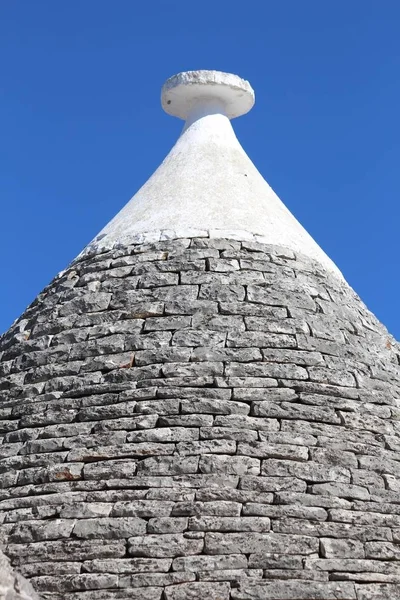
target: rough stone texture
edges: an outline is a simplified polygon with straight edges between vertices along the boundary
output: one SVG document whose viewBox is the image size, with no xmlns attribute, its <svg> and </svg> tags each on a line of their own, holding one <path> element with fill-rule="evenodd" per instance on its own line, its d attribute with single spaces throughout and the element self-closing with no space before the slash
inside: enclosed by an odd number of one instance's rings
<svg viewBox="0 0 400 600">
<path fill-rule="evenodd" d="M 0 600 L 39 600 L 38 596 L 29 582 L 24 579 L 21 575 L 13 570 L 8 560 L 0 550 Z"/>
<path fill-rule="evenodd" d="M 376 600 L 400 597 L 400 389 L 399 346 L 347 285 L 308 259 L 287 250 L 254 242 L 200 237 L 121 247 L 98 255 L 88 253 L 58 275 L 0 341 L 0 540 L 14 567 L 34 585 L 43 600 L 188 600 L 208 597 L 212 600 Z"/>
</svg>

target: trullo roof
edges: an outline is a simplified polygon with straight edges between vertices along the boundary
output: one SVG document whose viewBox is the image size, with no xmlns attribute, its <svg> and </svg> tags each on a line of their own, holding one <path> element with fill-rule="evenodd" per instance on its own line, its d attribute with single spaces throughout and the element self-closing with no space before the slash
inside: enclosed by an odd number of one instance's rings
<svg viewBox="0 0 400 600">
<path fill-rule="evenodd" d="M 0 340 L 0 538 L 7 557 L 45 600 L 380 600 L 400 598 L 400 505 L 399 346 L 344 281 L 339 271 L 279 200 L 241 148 L 228 121 L 250 110 L 255 98 L 250 85 L 234 75 L 198 70 L 172 77 L 163 88 L 162 104 L 169 113 L 187 120 L 181 137 L 157 171 L 126 206 L 66 270 L 58 275 Z M 0 598 L 13 598 L 11 590 L 0 584 Z"/>
</svg>

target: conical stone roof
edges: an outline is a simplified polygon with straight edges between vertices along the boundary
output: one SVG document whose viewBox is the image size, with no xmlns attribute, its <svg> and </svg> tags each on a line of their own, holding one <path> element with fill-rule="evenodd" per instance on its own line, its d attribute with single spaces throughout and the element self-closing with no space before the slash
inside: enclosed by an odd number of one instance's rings
<svg viewBox="0 0 400 600">
<path fill-rule="evenodd" d="M 14 567 L 31 582 L 43 600 L 382 600 L 400 598 L 400 484 L 399 365 L 400 347 L 354 293 L 334 265 L 282 204 L 249 160 L 235 138 L 228 120 L 250 110 L 254 97 L 249 84 L 232 75 L 194 71 L 171 78 L 163 90 L 163 104 L 169 113 L 188 119 L 183 134 L 160 168 L 123 210 L 65 271 L 59 274 L 0 340 L 0 421 L 2 441 L 0 448 L 0 540 Z"/>
</svg>

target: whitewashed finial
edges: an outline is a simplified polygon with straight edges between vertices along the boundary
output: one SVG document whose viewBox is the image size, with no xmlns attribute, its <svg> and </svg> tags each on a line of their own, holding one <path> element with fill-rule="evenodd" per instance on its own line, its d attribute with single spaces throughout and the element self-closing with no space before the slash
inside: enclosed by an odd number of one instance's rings
<svg viewBox="0 0 400 600">
<path fill-rule="evenodd" d="M 215 71 L 198 70 L 180 73 L 168 79 L 162 88 L 161 101 L 163 109 L 170 115 L 186 120 L 195 112 L 220 112 L 230 119 L 236 118 L 249 112 L 255 103 L 255 94 L 248 81 L 242 79 L 236 75 Z"/>
<path fill-rule="evenodd" d="M 185 120 L 183 131 L 164 161 L 130 201 L 99 234 L 87 248 L 93 251 L 143 241 L 201 236 L 219 237 L 241 240 L 253 240 L 269 244 L 283 246 L 317 260 L 329 270 L 341 276 L 337 268 L 289 211 L 270 187 L 244 151 L 234 133 L 230 120 L 248 112 L 254 104 L 254 93 L 249 83 L 236 75 L 212 71 L 191 71 L 172 76 L 163 86 L 161 97 L 162 106 L 167 113 Z"/>
</svg>

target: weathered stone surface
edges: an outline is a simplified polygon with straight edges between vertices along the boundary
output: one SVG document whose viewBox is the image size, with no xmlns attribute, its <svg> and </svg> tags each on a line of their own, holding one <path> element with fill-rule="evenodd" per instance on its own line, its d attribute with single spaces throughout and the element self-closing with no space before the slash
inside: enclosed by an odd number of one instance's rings
<svg viewBox="0 0 400 600">
<path fill-rule="evenodd" d="M 170 573 L 163 573 L 137 574 L 120 576 L 118 582 L 119 588 L 134 588 L 138 587 L 143 588 L 147 586 L 171 586 L 171 585 L 194 581 L 196 577 L 194 573 L 184 572 L 174 572 Z"/>
<path fill-rule="evenodd" d="M 66 540 L 60 541 L 40 542 L 28 544 L 7 544 L 7 555 L 15 565 L 22 563 L 55 560 L 76 560 L 80 561 L 89 560 L 97 558 L 117 558 L 125 555 L 125 543 L 121 541 L 114 541 L 100 542 L 97 540 Z"/>
<path fill-rule="evenodd" d="M 206 502 L 197 501 L 193 502 L 178 502 L 172 507 L 172 515 L 199 516 L 203 515 L 210 516 L 229 516 L 238 517 L 240 514 L 242 506 L 240 502 L 218 500 L 213 498 L 212 501 Z M 228 497 L 232 497 L 234 494 L 234 490 L 229 490 Z M 196 497 L 200 496 L 196 493 Z"/>
<path fill-rule="evenodd" d="M 321 538 L 321 555 L 325 558 L 330 559 L 339 557 L 350 558 L 364 558 L 365 554 L 364 548 L 362 542 L 356 540 L 344 539 Z"/>
<path fill-rule="evenodd" d="M 138 466 L 138 473 L 145 475 L 179 475 L 188 473 L 196 473 L 198 468 L 199 458 L 198 456 L 175 457 L 171 457 L 155 456 L 157 457 L 148 458 L 141 461 Z"/>
<path fill-rule="evenodd" d="M 64 561 L 65 562 L 53 562 L 31 563 L 24 565 L 19 565 L 18 570 L 24 577 L 32 577 L 45 575 L 60 576 L 67 574 L 79 574 L 81 571 L 81 563 Z"/>
<path fill-rule="evenodd" d="M 172 559 L 135 558 L 123 559 L 98 559 L 84 562 L 83 567 L 85 572 L 97 572 L 120 573 L 143 573 L 154 572 L 158 573 L 163 572 L 167 572 L 170 568 L 172 563 Z"/>
<path fill-rule="evenodd" d="M 243 508 L 243 515 L 250 515 L 265 516 L 273 518 L 279 518 L 292 517 L 311 520 L 324 521 L 328 519 L 328 512 L 322 508 L 297 505 L 286 505 L 286 506 L 252 502 L 247 502 Z"/>
<path fill-rule="evenodd" d="M 192 539 L 184 537 L 182 534 L 164 534 L 162 535 L 149 535 L 129 538 L 129 544 L 128 551 L 131 556 L 140 556 L 153 558 L 165 558 L 195 554 L 200 554 L 203 549 L 204 543 L 203 539 Z"/>
<path fill-rule="evenodd" d="M 366 488 L 348 483 L 334 482 L 335 483 L 328 482 L 330 483 L 317 483 L 310 488 L 311 493 L 318 494 L 355 499 L 366 500 L 370 499 L 370 494 Z"/>
<path fill-rule="evenodd" d="M 263 517 L 239 517 L 235 518 L 229 517 L 209 517 L 190 517 L 188 526 L 189 530 L 202 531 L 212 531 L 227 532 L 239 531 L 262 532 L 270 531 L 270 522 L 269 518 Z"/>
<path fill-rule="evenodd" d="M 94 590 L 68 593 L 62 596 L 56 594 L 51 597 L 57 600 L 128 600 L 161 600 L 162 588 L 160 587 L 146 587 L 142 588 L 127 588 L 116 590 L 118 589 Z"/>
<path fill-rule="evenodd" d="M 396 544 L 391 543 L 377 542 L 367 542 L 365 545 L 365 554 L 366 558 L 381 560 L 396 560 L 400 561 L 400 546 Z"/>
<path fill-rule="evenodd" d="M 267 598 L 273 600 L 355 600 L 357 598 L 353 584 L 345 582 L 326 583 L 324 582 L 296 581 L 292 581 L 270 582 L 255 583 L 245 582 L 241 584 L 238 590 L 232 590 L 231 596 L 232 600 L 264 600 Z"/>
<path fill-rule="evenodd" d="M 311 554 L 318 551 L 319 544 L 318 540 L 310 537 L 298 535 L 298 536 L 258 533 L 254 533 L 251 537 L 246 533 L 230 533 L 226 534 L 218 533 L 207 533 L 205 537 L 205 552 L 209 554 L 220 554 L 257 553 L 262 547 L 265 552 L 285 554 L 297 554 L 304 555 Z"/>
<path fill-rule="evenodd" d="M 179 533 L 183 532 L 188 529 L 188 518 L 171 517 L 173 518 L 164 517 L 159 518 L 154 518 L 149 520 L 147 528 L 148 533 L 160 533 L 164 534 L 175 533 Z"/>
<path fill-rule="evenodd" d="M 138 518 L 128 517 L 112 517 L 110 518 L 82 519 L 77 522 L 73 529 L 73 535 L 78 538 L 87 539 L 116 539 L 127 538 L 133 535 L 142 534 L 146 532 L 146 521 Z"/>
<path fill-rule="evenodd" d="M 270 580 L 288 580 L 292 579 L 297 580 L 322 581 L 326 582 L 329 581 L 328 573 L 315 571 L 316 572 L 297 569 L 290 570 L 284 569 L 271 569 L 269 570 L 265 569 L 262 573 L 263 579 Z"/>
<path fill-rule="evenodd" d="M 39 600 L 38 596 L 29 582 L 25 580 L 22 576 L 15 572 L 13 570 L 9 562 L 2 552 L 0 552 L 0 598 L 3 600 Z"/>
<path fill-rule="evenodd" d="M 111 515 L 114 517 L 124 516 L 145 518 L 148 517 L 156 517 L 169 516 L 174 506 L 174 502 L 170 501 L 146 500 L 133 500 L 131 501 L 119 501 L 115 502 L 112 508 Z"/>
<path fill-rule="evenodd" d="M 400 579 L 399 435 L 397 400 L 400 392 L 399 348 L 348 287 L 313 262 L 290 251 L 258 242 L 201 237 L 176 240 L 172 231 L 144 238 L 136 244 L 81 258 L 52 283 L 0 341 L 0 540 L 13 564 L 40 589 L 44 600 L 182 600 L 200 598 L 239 600 L 356 600 L 397 598 Z"/>
<path fill-rule="evenodd" d="M 336 538 L 343 538 L 362 541 L 379 540 L 392 540 L 392 533 L 390 529 L 385 527 L 358 527 L 348 524 L 289 519 L 273 521 L 273 530 L 280 533 L 295 533 L 321 537 L 330 536 Z"/>
<path fill-rule="evenodd" d="M 63 575 L 63 588 L 69 592 L 75 592 L 88 590 L 116 588 L 118 585 L 118 576 L 114 574 L 97 574 L 88 573 L 90 574 L 68 575 Z M 60 577 L 52 576 L 33 577 L 32 581 L 35 587 L 39 592 L 48 591 L 58 592 L 60 588 Z"/>
<path fill-rule="evenodd" d="M 204 455 L 200 457 L 199 468 L 201 473 L 225 473 L 231 475 L 258 475 L 260 472 L 260 461 L 256 459 L 243 456 L 234 457 L 221 455 L 217 456 L 213 455 Z"/>
<path fill-rule="evenodd" d="M 242 454 L 248 456 L 253 456 L 261 458 L 279 458 L 285 460 L 306 461 L 309 455 L 308 448 L 294 445 L 284 444 L 277 444 L 273 445 L 266 442 L 255 442 L 251 443 L 239 443 L 237 450 L 238 454 Z"/>
<path fill-rule="evenodd" d="M 210 570 L 215 571 L 219 570 L 240 569 L 247 569 L 247 558 L 242 554 L 230 554 L 228 555 L 215 555 L 211 556 L 203 555 L 183 557 L 180 557 L 173 560 L 172 567 L 175 571 L 201 571 Z"/>
<path fill-rule="evenodd" d="M 300 556 L 270 553 L 268 552 L 249 554 L 249 567 L 252 569 L 256 569 L 260 568 L 268 570 L 284 570 L 287 572 L 295 572 L 301 569 L 304 561 L 307 560 Z"/>
<path fill-rule="evenodd" d="M 370 583 L 372 584 L 362 585 L 357 584 L 355 587 L 357 595 L 357 600 L 370 600 L 371 598 L 374 600 L 385 600 L 389 599 L 398 600 L 400 597 L 400 584 L 388 584 Z"/>
<path fill-rule="evenodd" d="M 195 583 L 190 583 L 167 587 L 165 593 L 166 600 L 196 600 L 201 597 L 206 597 L 212 600 L 229 600 L 230 594 L 230 587 L 229 583 L 210 583 L 199 582 Z"/>
<path fill-rule="evenodd" d="M 21 544 L 46 540 L 54 540 L 66 538 L 69 538 L 75 525 L 75 520 L 59 519 L 44 522 L 40 521 L 23 521 L 12 528 L 8 538 L 10 543 L 19 543 Z"/>
<path fill-rule="evenodd" d="M 311 461 L 305 462 L 301 462 L 286 460 L 271 459 L 262 461 L 262 474 L 268 476 L 293 476 L 310 482 L 333 481 L 348 481 L 350 478 L 350 472 L 345 468 L 341 467 L 321 465 Z"/>
</svg>

